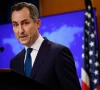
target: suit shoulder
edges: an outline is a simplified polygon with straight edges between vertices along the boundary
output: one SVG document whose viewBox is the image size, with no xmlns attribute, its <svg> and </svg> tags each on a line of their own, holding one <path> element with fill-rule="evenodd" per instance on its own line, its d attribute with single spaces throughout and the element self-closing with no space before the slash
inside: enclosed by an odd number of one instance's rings
<svg viewBox="0 0 100 90">
<path fill-rule="evenodd" d="M 69 48 L 68 47 L 61 44 L 57 43 L 51 41 L 51 47 L 57 49 L 64 49 L 64 48 L 69 50 Z"/>
<path fill-rule="evenodd" d="M 51 49 L 53 52 L 54 53 L 64 52 L 72 56 L 73 58 L 73 55 L 71 51 L 68 47 L 61 44 L 50 41 L 51 45 Z"/>
<path fill-rule="evenodd" d="M 44 38 L 45 40 L 43 41 L 51 45 L 51 48 L 56 49 L 66 48 L 69 49 L 68 47 L 63 45 L 59 43 L 54 42 L 50 40 L 45 37 Z"/>
</svg>

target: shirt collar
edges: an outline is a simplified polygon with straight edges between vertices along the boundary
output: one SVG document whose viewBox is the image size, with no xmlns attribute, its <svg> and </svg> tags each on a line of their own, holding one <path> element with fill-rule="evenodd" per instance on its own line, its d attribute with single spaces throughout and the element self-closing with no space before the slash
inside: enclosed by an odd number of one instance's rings
<svg viewBox="0 0 100 90">
<path fill-rule="evenodd" d="M 37 50 L 38 51 L 41 45 L 44 40 L 44 39 L 39 33 L 39 36 L 37 40 L 35 42 L 30 48 L 33 48 L 33 50 Z M 25 46 L 25 50 L 27 50 L 27 48 L 29 47 Z"/>
</svg>

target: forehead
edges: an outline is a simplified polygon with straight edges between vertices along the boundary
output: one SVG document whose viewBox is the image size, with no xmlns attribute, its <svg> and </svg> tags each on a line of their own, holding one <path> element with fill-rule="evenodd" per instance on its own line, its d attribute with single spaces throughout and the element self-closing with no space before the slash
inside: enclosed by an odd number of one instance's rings
<svg viewBox="0 0 100 90">
<path fill-rule="evenodd" d="M 18 22 L 23 20 L 26 19 L 30 19 L 30 13 L 28 9 L 29 8 L 24 7 L 24 8 L 18 11 L 13 11 L 12 16 L 11 14 L 12 23 L 14 21 Z"/>
</svg>

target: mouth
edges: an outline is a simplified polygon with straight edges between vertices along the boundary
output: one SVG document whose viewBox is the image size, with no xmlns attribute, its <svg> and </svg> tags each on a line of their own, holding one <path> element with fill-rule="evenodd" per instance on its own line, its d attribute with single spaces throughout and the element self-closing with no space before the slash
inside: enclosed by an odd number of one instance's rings
<svg viewBox="0 0 100 90">
<path fill-rule="evenodd" d="M 22 40 L 26 39 L 28 35 L 23 35 L 25 36 L 20 36 L 18 37 Z"/>
</svg>

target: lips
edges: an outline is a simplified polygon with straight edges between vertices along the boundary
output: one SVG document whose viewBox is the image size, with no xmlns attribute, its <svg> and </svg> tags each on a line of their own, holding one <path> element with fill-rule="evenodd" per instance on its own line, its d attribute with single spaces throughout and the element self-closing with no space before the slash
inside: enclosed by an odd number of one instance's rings
<svg viewBox="0 0 100 90">
<path fill-rule="evenodd" d="M 23 38 L 28 36 L 21 36 L 18 38 Z"/>
<path fill-rule="evenodd" d="M 23 38 L 28 36 L 26 35 L 22 35 L 24 36 L 19 36 L 19 38 Z"/>
<path fill-rule="evenodd" d="M 29 35 L 25 35 L 23 36 L 19 36 L 20 39 L 27 39 L 25 38 Z"/>
</svg>

